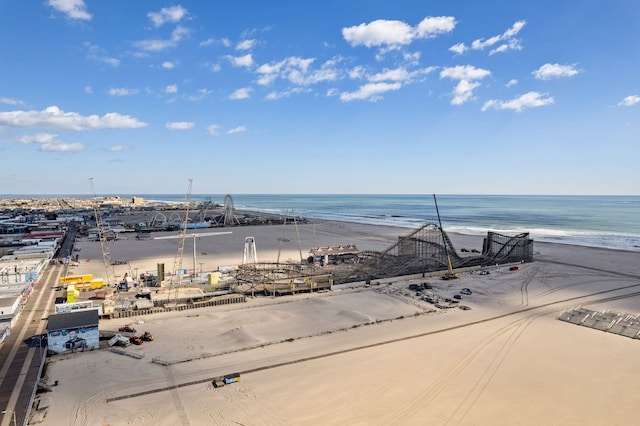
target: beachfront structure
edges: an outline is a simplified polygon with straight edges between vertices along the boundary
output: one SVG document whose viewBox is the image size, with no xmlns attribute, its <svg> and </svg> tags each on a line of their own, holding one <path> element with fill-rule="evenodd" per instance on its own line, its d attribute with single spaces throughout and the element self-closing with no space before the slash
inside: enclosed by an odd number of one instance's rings
<svg viewBox="0 0 640 426">
<path fill-rule="evenodd" d="M 483 255 L 488 258 L 493 260 L 497 263 L 528 262 L 533 260 L 533 241 L 529 237 L 529 233 L 522 233 L 515 236 L 508 236 L 492 232 L 488 232 L 487 236 L 484 240 L 483 245 Z"/>
<path fill-rule="evenodd" d="M 99 317 L 98 309 L 87 309 L 49 315 L 47 326 L 47 342 L 48 350 L 56 353 L 69 352 L 74 352 L 80 350 L 99 348 L 99 333 L 98 329 Z"/>
<path fill-rule="evenodd" d="M 445 231 L 440 226 L 433 224 L 426 224 L 405 236 L 399 237 L 398 242 L 382 252 L 370 251 L 360 252 L 358 263 L 352 268 L 337 268 L 332 271 L 335 283 L 342 283 L 350 281 L 369 281 L 373 279 L 385 278 L 439 271 L 447 271 L 449 259 L 454 269 L 493 264 L 533 261 L 533 243 L 527 232 L 511 237 L 490 232 L 485 239 L 485 248 L 481 254 L 464 256 L 459 255 Z"/>
<path fill-rule="evenodd" d="M 26 303 L 32 292 L 34 283 L 37 281 L 42 271 L 48 263 L 48 259 L 32 258 L 19 258 L 12 255 L 0 258 L 0 344 L 10 333 L 12 328 L 17 321 L 22 310 L 22 305 Z"/>
<path fill-rule="evenodd" d="M 321 247 L 315 247 L 310 250 L 310 255 L 312 261 L 324 265 L 348 263 L 354 263 L 357 258 L 359 251 L 355 245 L 349 244 L 350 245 Z"/>
</svg>

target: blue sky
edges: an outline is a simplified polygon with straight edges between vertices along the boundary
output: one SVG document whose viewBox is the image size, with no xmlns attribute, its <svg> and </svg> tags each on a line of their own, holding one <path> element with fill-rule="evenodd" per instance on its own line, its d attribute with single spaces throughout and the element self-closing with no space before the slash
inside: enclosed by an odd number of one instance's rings
<svg viewBox="0 0 640 426">
<path fill-rule="evenodd" d="M 260 0 L 155 2 L 116 0 L 0 0 L 0 194 L 90 194 L 90 176 L 99 194 L 184 193 L 193 178 L 193 194 L 291 193 L 640 194 L 640 1 L 408 1 L 398 0 L 264 1 Z"/>
</svg>

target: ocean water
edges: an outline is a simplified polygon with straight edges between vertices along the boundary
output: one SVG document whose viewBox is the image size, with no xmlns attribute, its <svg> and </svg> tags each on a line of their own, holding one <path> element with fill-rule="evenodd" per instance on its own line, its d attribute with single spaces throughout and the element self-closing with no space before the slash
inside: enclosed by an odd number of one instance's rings
<svg viewBox="0 0 640 426">
<path fill-rule="evenodd" d="M 486 235 L 488 230 L 512 236 L 522 232 L 529 232 L 533 240 L 635 251 L 640 251 L 640 196 L 540 196 L 474 195 L 437 195 L 437 201 L 441 222 L 445 231 L 473 235 Z M 302 217 L 405 227 L 415 229 L 427 223 L 439 223 L 433 196 L 427 195 L 232 195 L 235 208 L 272 213 L 296 215 Z M 185 195 L 138 195 L 148 199 L 167 201 L 185 201 Z M 191 196 L 193 201 L 200 201 L 210 198 L 215 204 L 223 204 L 225 195 L 213 195 L 200 194 Z"/>
<path fill-rule="evenodd" d="M 640 252 L 640 196 L 541 196 L 489 195 L 437 195 L 437 202 L 444 231 L 473 235 L 486 235 L 488 230 L 512 236 L 522 232 L 529 232 L 533 240 L 635 251 Z M 346 221 L 373 224 L 397 226 L 415 229 L 427 223 L 438 223 L 433 195 L 269 195 L 231 194 L 235 208 L 263 212 L 294 215 L 300 217 Z M 158 202 L 185 202 L 185 194 L 109 194 L 127 198 L 134 195 Z M 209 199 L 217 204 L 224 204 L 225 194 L 192 194 L 192 201 L 202 201 Z"/>
</svg>

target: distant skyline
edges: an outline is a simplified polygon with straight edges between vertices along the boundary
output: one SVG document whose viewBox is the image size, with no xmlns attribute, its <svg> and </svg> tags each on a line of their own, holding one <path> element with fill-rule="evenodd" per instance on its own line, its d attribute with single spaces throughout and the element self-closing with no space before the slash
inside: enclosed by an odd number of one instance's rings
<svg viewBox="0 0 640 426">
<path fill-rule="evenodd" d="M 189 179 L 193 179 L 193 194 L 511 194 L 640 195 L 640 55 L 640 2 L 587 0 L 578 2 L 528 1 L 455 2 L 447 1 L 259 1 L 255 0 L 156 2 L 66 0 L 0 1 L 0 194 L 90 194 L 90 176 L 98 194 L 185 194 Z"/>
</svg>

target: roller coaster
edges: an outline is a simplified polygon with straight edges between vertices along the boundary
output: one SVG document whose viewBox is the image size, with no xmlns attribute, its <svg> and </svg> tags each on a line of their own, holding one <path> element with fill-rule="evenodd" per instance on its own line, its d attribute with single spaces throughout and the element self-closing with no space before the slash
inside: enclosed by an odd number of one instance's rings
<svg viewBox="0 0 640 426">
<path fill-rule="evenodd" d="M 283 294 L 329 288 L 334 284 L 372 280 L 424 273 L 429 273 L 449 270 L 449 260 L 453 269 L 469 267 L 533 261 L 533 241 L 529 237 L 529 233 L 522 233 L 512 237 L 489 231 L 484 240 L 482 253 L 475 255 L 461 256 L 455 249 L 449 237 L 440 226 L 433 224 L 426 224 L 407 235 L 399 238 L 397 242 L 383 251 L 360 251 L 353 263 L 319 266 L 312 263 L 255 263 L 240 265 L 235 273 L 236 291 L 246 294 L 250 293 Z"/>
</svg>

